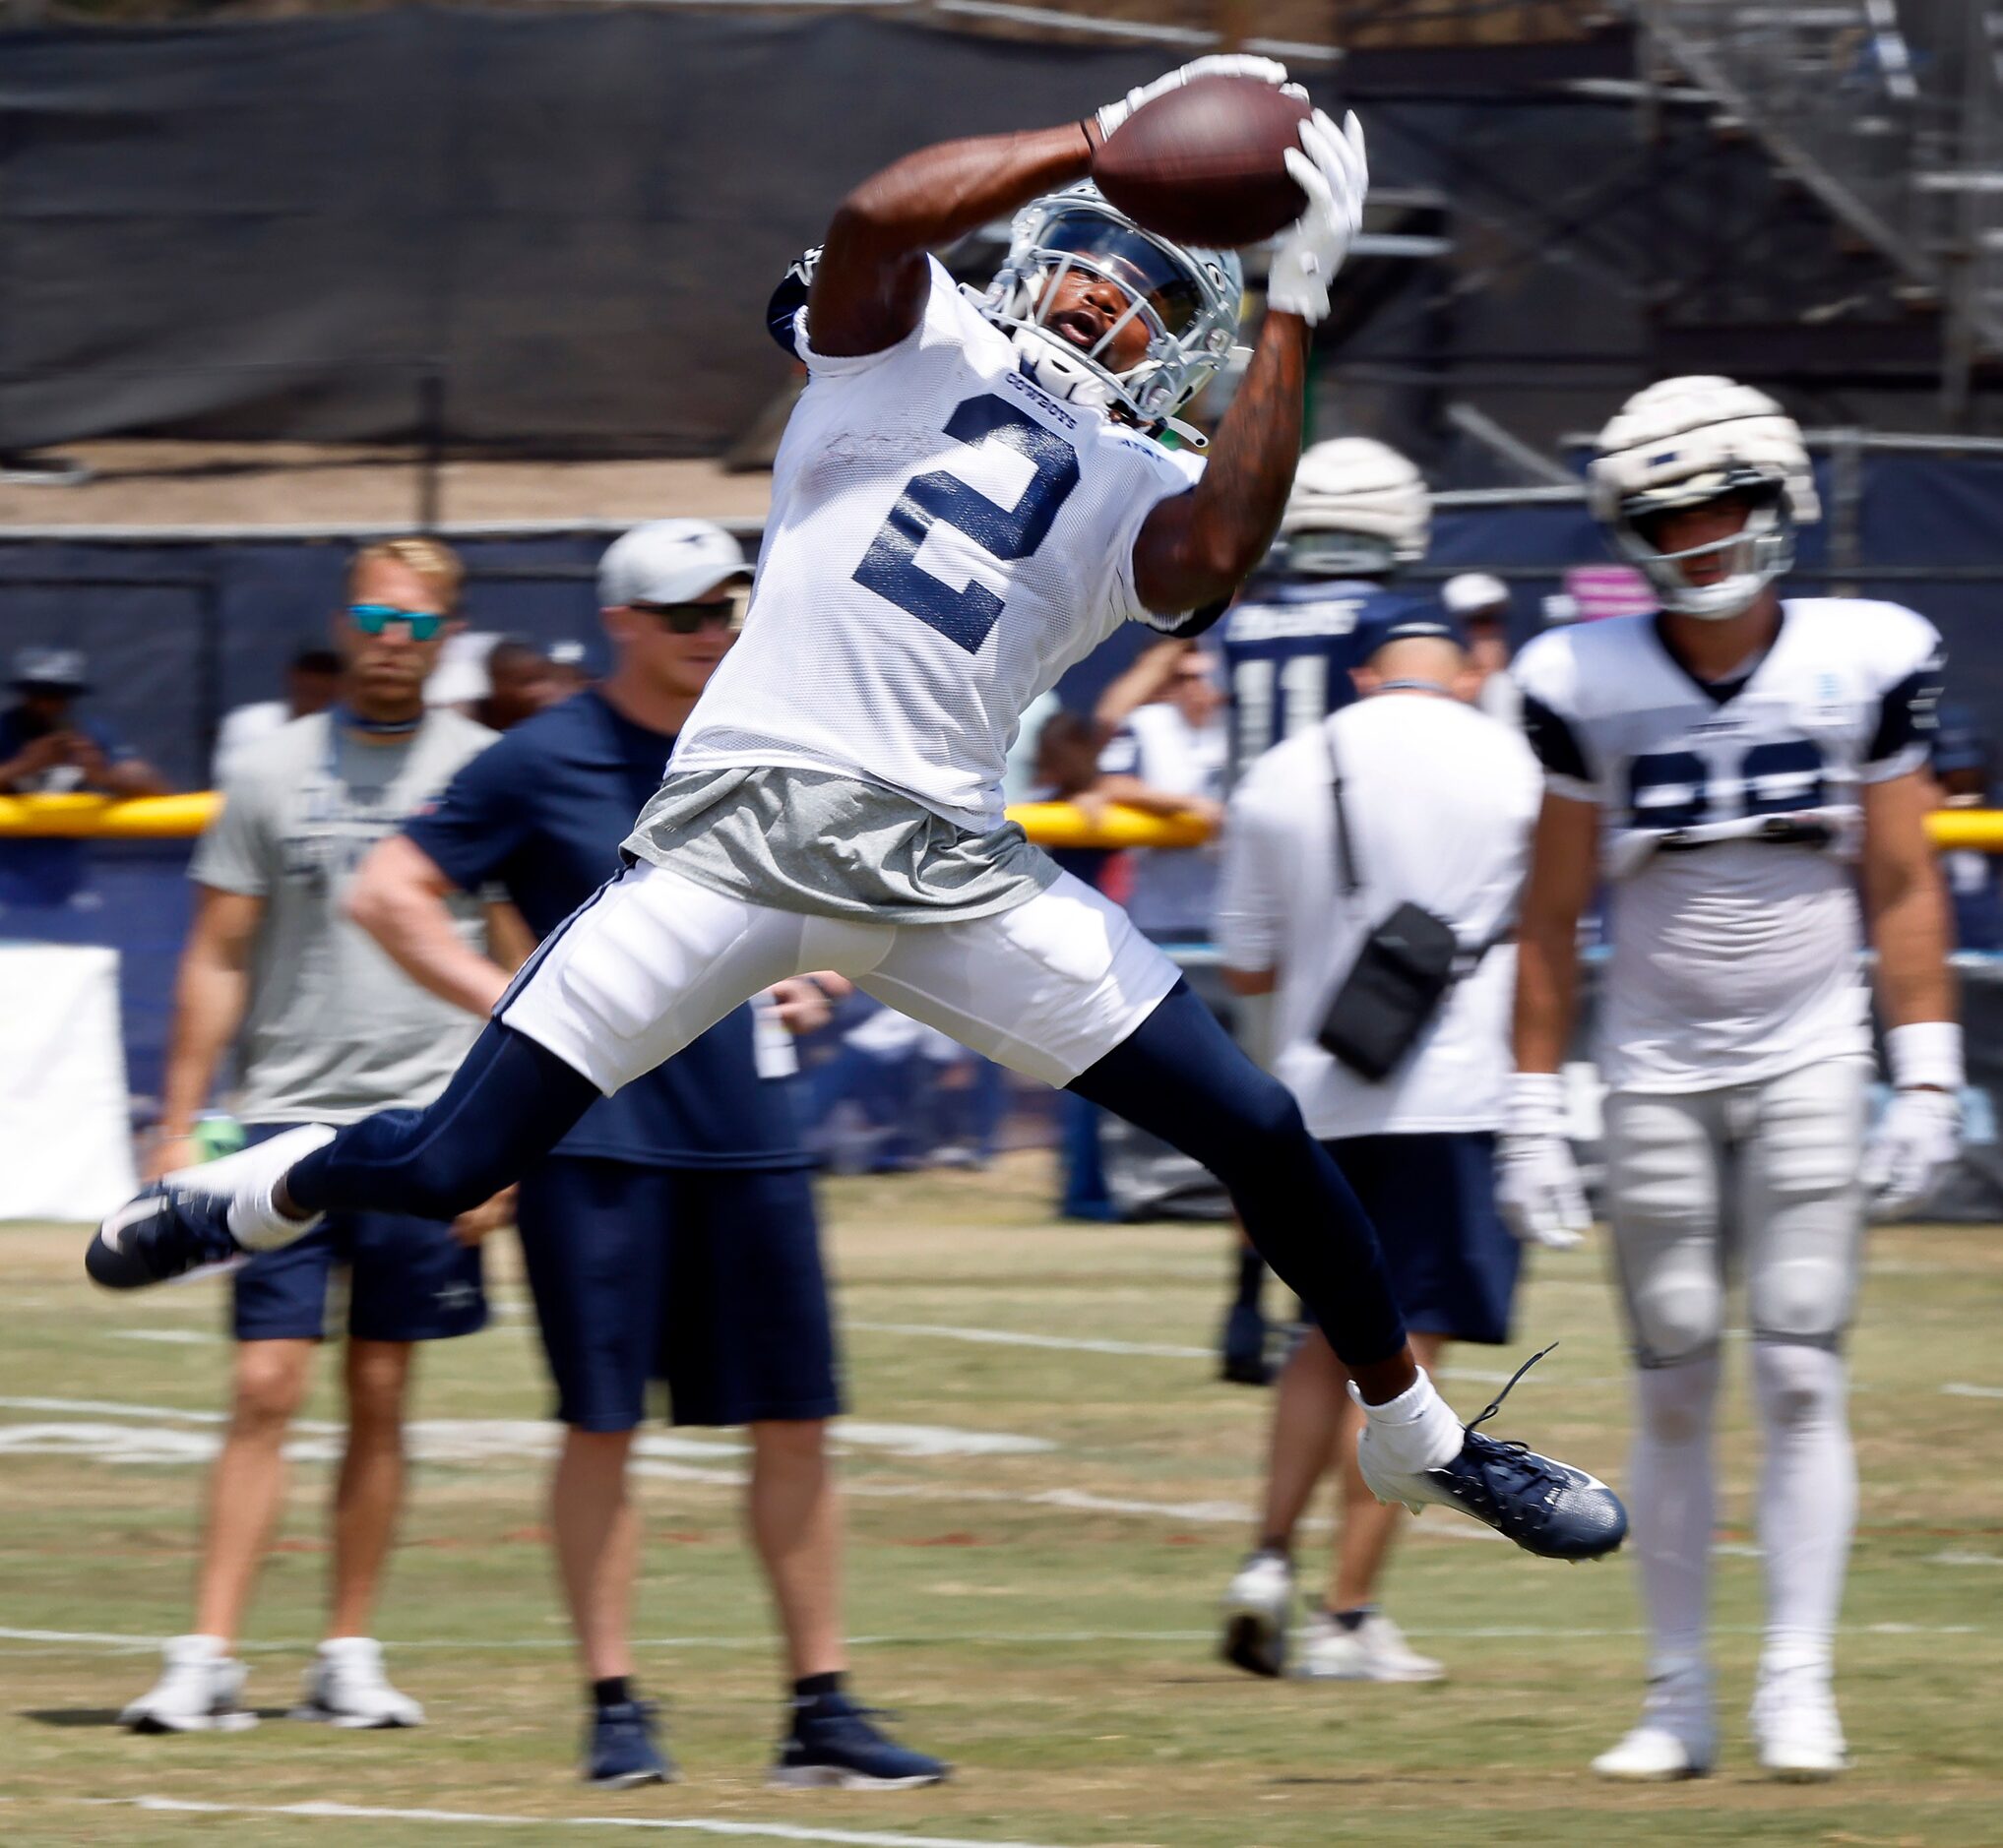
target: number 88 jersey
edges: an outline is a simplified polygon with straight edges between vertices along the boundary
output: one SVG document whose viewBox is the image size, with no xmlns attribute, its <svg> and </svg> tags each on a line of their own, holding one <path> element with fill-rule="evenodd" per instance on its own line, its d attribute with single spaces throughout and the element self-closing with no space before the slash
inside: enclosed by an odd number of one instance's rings
<svg viewBox="0 0 2003 1848">
<path fill-rule="evenodd" d="M 1943 666 L 1938 635 L 1922 617 L 1899 605 L 1857 599 L 1786 599 L 1775 643 L 1742 678 L 1706 684 L 1679 662 L 1657 616 L 1617 618 L 1544 634 L 1521 653 L 1511 671 L 1524 695 L 1524 723 L 1553 793 L 1599 806 L 1602 870 L 1610 884 L 1612 955 L 1601 1005 L 1602 1064 L 1614 1088 L 1677 1091 L 1763 1080 L 1823 1057 L 1868 1049 L 1866 999 L 1855 961 L 1861 931 L 1851 867 L 1861 836 L 1860 786 L 1922 769 L 1935 720 Z"/>
<path fill-rule="evenodd" d="M 973 831 L 1000 824 L 1003 763 L 1025 707 L 1127 619 L 1173 631 L 1178 619 L 1150 616 L 1133 582 L 1133 542 L 1156 504 L 1191 488 L 1203 464 L 1107 418 L 1095 406 L 1056 400 L 1023 374 L 1010 339 L 982 318 L 934 259 L 922 320 L 905 339 L 878 353 L 848 357 L 818 354 L 801 308 L 790 331 L 810 376 L 776 457 L 772 506 L 747 623 L 679 736 L 673 771 L 777 764 L 864 778 L 895 789 Z"/>
</svg>

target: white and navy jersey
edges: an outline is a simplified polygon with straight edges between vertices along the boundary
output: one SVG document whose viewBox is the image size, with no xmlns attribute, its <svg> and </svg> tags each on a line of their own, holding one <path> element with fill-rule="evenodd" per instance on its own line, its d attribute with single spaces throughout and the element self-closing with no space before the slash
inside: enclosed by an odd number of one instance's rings
<svg viewBox="0 0 2003 1848">
<path fill-rule="evenodd" d="M 1230 777 L 1234 784 L 1266 750 L 1315 725 L 1356 697 L 1349 670 L 1356 664 L 1357 632 L 1392 608 L 1407 608 L 1412 601 L 1370 581 L 1275 578 L 1255 583 L 1220 625 L 1229 700 Z"/>
<path fill-rule="evenodd" d="M 1612 952 L 1600 1016 L 1601 1070 L 1613 1088 L 1674 1093 L 1764 1080 L 1820 1059 L 1868 1049 L 1866 995 L 1855 963 L 1861 929 L 1851 868 L 1861 836 L 1860 783 L 1888 780 L 1924 766 L 1943 673 L 1939 636 L 1923 618 L 1899 605 L 1856 599 L 1787 599 L 1776 642 L 1743 678 L 1707 685 L 1678 662 L 1658 616 L 1621 617 L 1545 634 L 1524 650 L 1511 670 L 1524 696 L 1525 727 L 1553 792 L 1600 807 L 1602 868 L 1610 884 Z"/>
<path fill-rule="evenodd" d="M 1025 376 L 1009 339 L 984 320 L 935 260 L 922 321 L 906 339 L 878 353 L 838 358 L 815 352 L 801 308 L 793 332 L 810 380 L 788 423 L 775 462 L 773 501 L 747 624 L 682 731 L 671 768 L 678 772 L 741 766 L 788 766 L 864 778 L 903 793 L 969 829 L 987 830 L 1001 821 L 1003 765 L 1023 708 L 1129 618 L 1171 630 L 1178 619 L 1151 617 L 1133 584 L 1134 539 L 1155 505 L 1193 486 L 1202 463 L 1109 420 L 1096 409 L 1058 401 Z"/>
</svg>

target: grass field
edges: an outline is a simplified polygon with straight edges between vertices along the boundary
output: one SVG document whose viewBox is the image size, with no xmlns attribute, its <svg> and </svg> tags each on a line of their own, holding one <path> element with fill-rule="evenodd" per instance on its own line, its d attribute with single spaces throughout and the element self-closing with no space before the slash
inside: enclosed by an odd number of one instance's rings
<svg viewBox="0 0 2003 1848">
<path fill-rule="evenodd" d="M 902 1712 L 901 1732 L 958 1763 L 945 1788 L 890 1797 L 767 1792 L 760 1783 L 780 1715 L 767 1611 L 734 1524 L 740 1453 L 723 1432 L 651 1446 L 641 1660 L 648 1690 L 667 1697 L 681 1785 L 611 1796 L 574 1783 L 578 1689 L 539 1533 L 545 1393 L 506 1241 L 499 1326 L 426 1357 L 413 1498 L 380 1624 L 398 1680 L 430 1709 L 422 1732 L 347 1734 L 275 1720 L 246 1735 L 134 1740 L 110 1721 L 155 1673 L 154 1639 L 186 1626 L 200 1461 L 215 1442 L 223 1348 L 218 1285 L 110 1300 L 83 1283 L 75 1231 L 0 1230 L 0 1842 L 427 1843 L 586 1841 L 620 1824 L 681 1837 L 977 1844 L 1594 1844 L 1831 1843 L 1994 1848 L 2003 1838 L 2003 1237 L 1987 1230 L 1905 1228 L 1878 1237 L 1856 1356 L 1863 1510 L 1839 1663 L 1856 1770 L 1838 1786 L 1788 1789 L 1756 1781 L 1742 1726 L 1758 1626 L 1758 1568 L 1744 1526 L 1752 1471 L 1741 1382 L 1732 1393 L 1718 1589 L 1726 1758 L 1712 1780 L 1654 1791 L 1603 1787 L 1583 1766 L 1633 1718 L 1641 1654 L 1629 1569 L 1539 1565 L 1437 1509 L 1418 1522 L 1393 1572 L 1390 1607 L 1453 1677 L 1430 1689 L 1254 1683 L 1214 1660 L 1213 1606 L 1243 1546 L 1263 1440 L 1265 1395 L 1211 1384 L 1207 1349 L 1226 1267 L 1217 1229 L 1058 1227 L 1047 1220 L 1044 1158 L 1023 1155 L 984 1175 L 834 1183 L 827 1192 L 857 1431 L 846 1441 L 851 1626 L 860 1691 Z M 1621 1480 L 1626 1393 L 1599 1259 L 1590 1252 L 1542 1259 L 1520 1319 L 1524 1336 L 1564 1341 L 1512 1399 L 1505 1428 Z M 317 1628 L 328 1430 L 304 1429 L 291 1512 L 253 1613 L 251 1698 L 269 1710 L 288 1702 Z M 1449 1391 L 1471 1414 L 1512 1354 L 1463 1349 Z M 336 1416 L 323 1387 L 308 1417 Z"/>
</svg>

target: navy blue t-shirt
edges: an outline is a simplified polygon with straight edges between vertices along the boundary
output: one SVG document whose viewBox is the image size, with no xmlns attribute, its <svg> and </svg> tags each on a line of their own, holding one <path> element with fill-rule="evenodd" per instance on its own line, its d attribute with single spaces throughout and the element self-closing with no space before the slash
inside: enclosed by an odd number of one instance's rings
<svg viewBox="0 0 2003 1848">
<path fill-rule="evenodd" d="M 83 889 L 88 877 L 89 847 L 82 837 L 26 837 L 0 839 L 0 906 L 52 906 L 65 904 Z M 65 719 L 62 728 L 80 733 L 94 741 L 108 762 L 128 761 L 134 754 L 106 726 L 96 720 L 72 716 Z M 19 707 L 0 710 L 0 762 L 12 761 L 33 738 Z M 29 778 L 8 793 L 74 792 L 83 785 L 74 768 L 60 767 Z"/>
<path fill-rule="evenodd" d="M 407 821 L 403 831 L 463 891 L 500 885 L 538 938 L 545 937 L 619 869 L 619 846 L 661 778 L 674 739 L 623 718 L 596 691 L 587 690 L 512 729 L 465 767 L 427 809 Z M 741 1006 L 658 1069 L 592 1107 L 555 1152 L 666 1167 L 746 1169 L 804 1166 L 809 1162 L 784 1083 L 757 1076 L 752 1010 Z"/>
</svg>

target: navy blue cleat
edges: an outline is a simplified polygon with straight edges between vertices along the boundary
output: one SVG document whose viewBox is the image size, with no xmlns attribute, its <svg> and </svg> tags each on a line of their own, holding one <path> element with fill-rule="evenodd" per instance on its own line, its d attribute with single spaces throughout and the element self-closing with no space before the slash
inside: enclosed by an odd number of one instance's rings
<svg viewBox="0 0 2003 1848">
<path fill-rule="evenodd" d="M 1602 1557 L 1618 1549 L 1628 1530 L 1628 1513 L 1610 1487 L 1586 1472 L 1536 1452 L 1522 1444 L 1485 1437 L 1477 1428 L 1497 1413 L 1512 1387 L 1548 1348 L 1527 1360 L 1484 1411 L 1465 1427 L 1462 1451 L 1443 1465 L 1417 1473 L 1389 1470 L 1372 1454 L 1367 1425 L 1357 1458 L 1367 1486 L 1382 1502 L 1404 1502 L 1415 1515 L 1429 1503 L 1458 1509 L 1537 1557 L 1575 1562 Z"/>
<path fill-rule="evenodd" d="M 629 1700 L 595 1707 L 587 1728 L 584 1781 L 598 1787 L 621 1788 L 675 1781 L 678 1773 L 658 1743 L 655 1704 L 647 1701 Z"/>
<path fill-rule="evenodd" d="M 229 1199 L 167 1181 L 152 1185 L 101 1223 L 86 1254 L 87 1274 L 99 1286 L 114 1290 L 130 1290 L 234 1266 L 248 1257 L 226 1228 Z"/>
<path fill-rule="evenodd" d="M 1227 1314 L 1221 1336 L 1220 1378 L 1226 1383 L 1262 1386 L 1271 1384 L 1274 1370 L 1268 1358 L 1268 1324 L 1257 1303 L 1238 1302 L 1232 1305 Z"/>
<path fill-rule="evenodd" d="M 908 1789 L 943 1782 L 950 1769 L 944 1762 L 891 1740 L 870 1723 L 872 1718 L 890 1717 L 878 1709 L 867 1708 L 839 1692 L 793 1701 L 793 1722 L 767 1779 L 774 1788 Z"/>
</svg>

